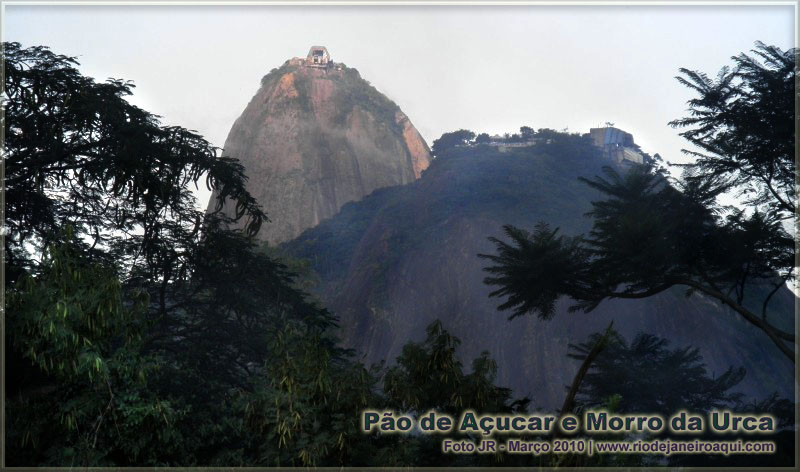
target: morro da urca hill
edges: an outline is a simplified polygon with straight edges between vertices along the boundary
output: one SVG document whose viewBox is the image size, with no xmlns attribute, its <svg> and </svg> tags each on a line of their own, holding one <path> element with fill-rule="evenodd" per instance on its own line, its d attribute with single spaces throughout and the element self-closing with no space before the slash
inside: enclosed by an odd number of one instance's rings
<svg viewBox="0 0 800 472">
<path fill-rule="evenodd" d="M 359 76 L 357 70 L 332 61 L 324 47 L 312 47 L 307 58 L 293 58 L 263 77 L 260 88 L 232 127 L 224 146 L 224 154 L 239 159 L 248 177 L 248 190 L 257 198 L 271 220 L 262 226 L 259 238 L 274 244 L 294 238 L 304 230 L 335 214 L 347 202 L 358 200 L 378 188 L 412 182 L 428 167 L 430 159 L 429 147 L 400 108 Z M 232 212 L 234 202 L 226 202 L 225 212 Z M 212 195 L 209 208 L 216 206 L 216 195 Z"/>
<path fill-rule="evenodd" d="M 593 221 L 585 216 L 601 195 L 577 178 L 602 175 L 602 167 L 636 165 L 643 157 L 623 141 L 621 147 L 599 135 L 588 137 L 551 132 L 528 143 L 493 143 L 471 146 L 456 146 L 434 159 L 429 169 L 413 184 L 382 189 L 361 200 L 345 205 L 337 215 L 282 246 L 292 256 L 310 261 L 319 281 L 314 293 L 339 317 L 343 344 L 364 354 L 368 363 L 395 359 L 409 340 L 417 342 L 425 338 L 425 327 L 438 318 L 449 332 L 463 340 L 459 350 L 465 363 L 487 350 L 498 363 L 497 384 L 513 388 L 516 396 L 530 395 L 536 405 L 551 409 L 560 407 L 580 362 L 567 356 L 569 344 L 581 342 L 593 333 L 604 330 L 613 319 L 615 328 L 629 340 L 639 333 L 648 333 L 669 339 L 672 347 L 697 346 L 710 374 L 718 376 L 731 366 L 743 366 L 748 373 L 736 390 L 760 399 L 774 390 L 790 398 L 794 393 L 793 367 L 763 333 L 710 298 L 694 295 L 687 298 L 685 290 L 677 288 L 654 297 L 635 300 L 607 300 L 591 313 L 569 313 L 569 300 L 560 300 L 551 321 L 529 316 L 508 320 L 509 312 L 498 312 L 497 307 L 503 300 L 488 297 L 493 288 L 483 284 L 487 262 L 476 255 L 495 252 L 489 236 L 504 238 L 501 225 L 510 224 L 529 230 L 543 220 L 567 235 L 587 234 Z M 783 330 L 794 331 L 794 298 L 789 290 L 781 290 L 772 299 L 767 317 Z"/>
</svg>

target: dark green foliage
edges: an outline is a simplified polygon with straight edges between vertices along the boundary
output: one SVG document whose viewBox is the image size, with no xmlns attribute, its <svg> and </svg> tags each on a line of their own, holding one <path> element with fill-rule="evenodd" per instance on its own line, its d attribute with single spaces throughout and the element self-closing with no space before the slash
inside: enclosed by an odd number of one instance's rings
<svg viewBox="0 0 800 472">
<path fill-rule="evenodd" d="M 487 284 L 499 286 L 490 296 L 507 297 L 507 301 L 499 306 L 500 310 L 514 309 L 510 319 L 532 312 L 538 313 L 541 318 L 548 319 L 554 314 L 556 301 L 562 294 L 582 289 L 575 283 L 586 278 L 586 261 L 589 253 L 582 248 L 578 239 L 557 235 L 558 230 L 552 230 L 545 224 L 538 224 L 533 234 L 509 225 L 504 226 L 505 233 L 512 241 L 511 245 L 493 237 L 489 239 L 497 246 L 497 255 L 478 255 L 491 261 L 497 265 L 485 269 L 492 275 L 484 279 Z M 528 294 L 531 287 L 536 287 L 535 294 Z M 535 260 L 537 264 L 528 264 L 529 260 Z"/>
<path fill-rule="evenodd" d="M 561 414 L 574 413 L 576 404 L 576 398 L 587 374 L 590 368 L 592 368 L 599 355 L 607 351 L 608 346 L 614 343 L 618 340 L 618 334 L 613 328 L 614 322 L 612 321 L 602 333 L 595 333 L 585 344 L 581 345 L 581 364 L 570 386 L 564 401 L 560 410 Z"/>
<path fill-rule="evenodd" d="M 45 48 L 24 49 L 14 43 L 5 45 L 6 91 L 11 99 L 6 115 L 7 181 L 6 293 L 8 297 L 7 396 L 7 460 L 10 465 L 112 466 L 173 465 L 339 464 L 347 458 L 342 447 L 352 439 L 359 409 L 367 403 L 374 380 L 330 335 L 336 320 L 295 288 L 293 274 L 275 258 L 258 251 L 247 235 L 228 230 L 228 218 L 199 212 L 188 186 L 202 177 L 222 197 L 237 200 L 235 218 L 245 218 L 247 233 L 252 234 L 266 217 L 245 188 L 243 170 L 235 160 L 216 157 L 216 150 L 200 136 L 181 128 L 160 126 L 156 117 L 126 102 L 132 86 L 116 79 L 100 85 L 78 73 L 74 59 L 56 55 Z M 318 437 L 306 425 L 275 423 L 263 405 L 294 417 L 308 409 L 302 421 L 324 420 Z M 294 441 L 271 441 L 292 432 Z M 265 410 L 269 420 L 258 419 Z"/>
<path fill-rule="evenodd" d="M 439 138 L 434 141 L 431 148 L 434 157 L 438 157 L 455 147 L 471 144 L 475 138 L 475 133 L 468 130 L 463 129 L 452 132 L 445 133 Z"/>
<path fill-rule="evenodd" d="M 535 131 L 530 127 L 526 126 L 522 126 L 521 128 L 520 126 L 520 135 L 522 139 L 527 141 L 528 140 L 533 139 L 535 135 Z"/>
<path fill-rule="evenodd" d="M 381 118 L 383 122 L 394 123 L 391 132 L 398 134 L 402 134 L 402 126 L 397 122 L 396 114 L 401 109 L 367 81 L 361 77 L 357 69 L 348 67 L 340 63 L 336 64 L 343 69 L 327 72 L 337 77 L 324 79 L 336 82 L 337 92 L 332 96 L 336 103 L 332 108 L 338 112 L 332 121 L 342 125 L 354 108 L 361 108 L 370 112 Z M 310 98 L 315 94 L 310 90 L 311 81 L 306 73 L 298 72 L 298 66 L 287 64 L 275 69 L 261 79 L 262 88 L 273 88 L 278 81 L 286 74 L 294 72 L 293 85 L 298 91 L 299 103 L 302 110 L 308 113 L 313 113 L 313 105 Z"/>
<path fill-rule="evenodd" d="M 171 359 L 170 373 L 159 378 L 159 388 L 180 396 L 195 410 L 204 414 L 186 419 L 185 430 L 196 431 L 197 463 L 227 465 L 233 460 L 243 464 L 286 465 L 335 464 L 342 450 L 339 435 L 353 434 L 359 408 L 364 406 L 372 380 L 360 365 L 349 361 L 349 353 L 336 348 L 336 340 L 330 334 L 336 323 L 331 315 L 307 300 L 305 295 L 294 288 L 294 277 L 283 264 L 256 249 L 251 241 L 229 231 L 209 231 L 192 258 L 195 262 L 191 278 L 176 282 L 168 296 L 175 313 L 158 323 L 160 336 L 152 340 L 148 347 Z M 274 420 L 279 412 L 286 418 L 304 422 L 290 425 Z M 317 430 L 312 443 L 298 438 Z M 293 441 L 275 439 L 292 433 Z M 303 427 L 308 422 L 316 423 L 316 430 Z"/>
<path fill-rule="evenodd" d="M 734 405 L 742 396 L 730 392 L 743 378 L 746 372 L 741 368 L 731 368 L 719 375 L 709 376 L 697 347 L 683 347 L 672 349 L 668 340 L 650 334 L 640 333 L 629 342 L 615 332 L 614 340 L 597 356 L 583 382 L 577 399 L 582 409 L 595 409 L 605 407 L 612 399 L 617 413 L 657 413 L 669 416 L 682 409 L 694 412 L 706 412 L 716 408 L 725 408 Z M 584 359 L 598 335 L 593 335 L 586 342 L 571 346 L 570 358 Z"/>
<path fill-rule="evenodd" d="M 196 212 L 188 185 L 205 175 L 209 186 L 238 201 L 237 215 L 249 217 L 248 231 L 255 231 L 266 217 L 246 190 L 241 166 L 229 159 L 216 157 L 213 147 L 196 134 L 178 127 L 160 127 L 157 118 L 125 101 L 133 86 L 118 79 L 99 84 L 77 72 L 75 59 L 57 55 L 42 47 L 23 49 L 16 43 L 5 44 L 5 91 L 10 99 L 6 114 L 6 224 L 9 232 L 5 239 L 6 293 L 9 297 L 7 362 L 9 443 L 7 458 L 11 465 L 78 465 L 160 463 L 181 448 L 180 434 L 170 426 L 186 411 L 174 407 L 170 394 L 150 388 L 166 358 L 145 348 L 154 335 L 152 323 L 168 315 L 166 293 L 176 277 L 188 277 L 186 256 L 198 239 L 203 214 Z"/>
<path fill-rule="evenodd" d="M 485 144 L 490 142 L 491 141 L 491 137 L 486 133 L 481 133 L 476 136 L 475 141 L 476 144 Z"/>
<path fill-rule="evenodd" d="M 160 367 L 160 358 L 141 354 L 142 334 L 147 328 L 144 318 L 146 297 L 136 296 L 130 300 L 131 304 L 123 303 L 122 288 L 113 268 L 92 261 L 79 250 L 81 244 L 68 232 L 62 241 L 47 247 L 44 259 L 33 275 L 24 275 L 8 297 L 9 331 L 13 349 L 31 363 L 20 380 L 27 388 L 11 385 L 13 396 L 9 397 L 8 434 L 11 462 L 16 463 L 50 463 L 64 465 L 98 465 L 113 464 L 112 455 L 125 456 L 130 463 L 154 463 L 156 457 L 168 456 L 173 450 L 178 434 L 170 425 L 186 412 L 176 409 L 169 399 L 148 390 L 148 381 Z"/>
<path fill-rule="evenodd" d="M 717 299 L 764 332 L 787 358 L 794 360 L 794 335 L 773 325 L 768 318 L 768 305 L 773 295 L 788 281 L 794 280 L 794 242 L 782 223 L 794 210 L 781 202 L 793 199 L 794 161 L 783 154 L 786 136 L 764 131 L 764 119 L 775 129 L 789 130 L 791 110 L 786 87 L 767 87 L 763 84 L 792 84 L 793 53 L 760 46 L 758 52 L 768 65 L 762 66 L 745 55 L 736 58 L 738 67 L 731 73 L 723 69 L 719 83 L 711 83 L 702 75 L 688 72 L 702 98 L 690 101 L 692 118 L 676 121 L 677 125 L 698 127 L 684 133 L 692 142 L 720 155 L 703 155 L 687 169 L 683 179 L 671 185 L 661 170 L 648 166 L 636 166 L 623 173 L 613 168 L 604 169 L 606 176 L 582 180 L 606 198 L 592 203 L 593 228 L 587 237 L 559 238 L 543 225 L 532 236 L 514 228 L 505 229 L 513 241 L 510 245 L 493 238 L 498 254 L 482 256 L 496 264 L 486 269 L 491 275 L 485 282 L 500 287 L 491 295 L 508 297 L 501 309 L 514 309 L 513 316 L 531 313 L 548 318 L 558 297 L 565 296 L 576 302 L 572 308 L 590 311 L 607 298 L 646 298 L 678 285 Z M 726 208 L 717 203 L 721 193 L 738 187 L 745 195 L 754 195 L 746 209 Z"/>
<path fill-rule="evenodd" d="M 389 404 L 403 411 L 423 412 L 430 409 L 455 415 L 466 409 L 489 412 L 508 412 L 523 409 L 527 403 L 527 399 L 512 401 L 511 390 L 494 386 L 497 370 L 497 363 L 489 357 L 489 353 L 485 351 L 472 362 L 472 372 L 466 375 L 456 353 L 460 340 L 444 330 L 441 321 L 437 320 L 426 328 L 427 338 L 421 345 L 409 341 L 403 348 L 403 353 L 396 359 L 397 365 L 388 369 L 384 378 L 384 389 Z"/>
<path fill-rule="evenodd" d="M 605 348 L 595 358 L 582 383 L 577 397 L 578 411 L 604 409 L 617 414 L 661 414 L 665 419 L 680 411 L 705 414 L 713 410 L 728 410 L 745 413 L 772 414 L 777 420 L 777 433 L 759 436 L 759 440 L 775 441 L 778 449 L 777 454 L 758 456 L 738 454 L 726 457 L 719 455 L 673 455 L 667 458 L 670 466 L 785 466 L 793 461 L 793 433 L 794 403 L 773 394 L 759 401 L 745 400 L 743 395 L 734 391 L 745 375 L 744 369 L 731 367 L 719 375 L 709 375 L 698 348 L 689 346 L 671 348 L 668 340 L 651 334 L 639 333 L 629 342 L 614 330 Z M 619 454 L 595 457 L 583 465 L 600 466 L 660 465 L 657 459 L 650 455 Z M 584 360 L 602 334 L 592 334 L 585 342 L 570 346 L 572 359 Z M 707 430 L 689 437 L 709 441 L 722 440 L 733 441 L 739 436 L 722 436 Z M 644 439 L 688 441 L 688 436 L 665 431 L 657 435 L 650 435 Z M 594 435 L 594 439 L 617 441 L 624 438 L 617 434 Z M 628 435 L 629 440 L 637 435 Z"/>
<path fill-rule="evenodd" d="M 457 420 L 461 412 L 468 409 L 481 413 L 506 413 L 526 411 L 530 399 L 512 399 L 511 389 L 495 386 L 497 364 L 486 351 L 472 361 L 471 372 L 465 373 L 457 353 L 460 340 L 447 332 L 439 319 L 426 327 L 426 339 L 421 343 L 410 342 L 404 345 L 401 355 L 397 357 L 396 364 L 388 369 L 384 376 L 385 406 L 402 413 L 409 413 L 421 416 L 431 410 L 452 415 Z M 461 457 L 441 453 L 441 436 L 424 434 L 407 437 L 395 436 L 396 441 L 379 448 L 380 460 L 373 463 L 389 466 L 430 466 L 485 465 L 496 464 L 497 457 Z"/>
<path fill-rule="evenodd" d="M 90 381 L 96 376 L 104 373 L 103 358 L 107 356 L 113 340 L 118 337 L 127 345 L 139 339 L 142 326 L 137 326 L 136 319 L 141 317 L 146 297 L 134 297 L 132 306 L 123 306 L 122 288 L 113 268 L 93 262 L 80 252 L 80 246 L 69 229 L 62 242 L 52 243 L 47 249 L 37 271 L 23 276 L 16 285 L 15 290 L 8 294 L 8 308 L 16 315 L 10 318 L 11 325 L 9 329 L 17 335 L 14 340 L 26 348 L 24 354 L 44 372 L 59 377 L 87 377 Z"/>
<path fill-rule="evenodd" d="M 17 261 L 16 248 L 31 239 L 46 237 L 41 233 L 65 226 L 67 214 L 78 233 L 92 235 L 103 242 L 109 227 L 129 233 L 141 230 L 140 245 L 146 249 L 158 244 L 172 224 L 184 226 L 195 222 L 182 219 L 191 200 L 187 186 L 206 174 L 209 186 L 219 190 L 223 196 L 237 200 L 237 216 L 250 215 L 250 230 L 254 232 L 265 217 L 254 200 L 244 191 L 242 167 L 228 158 L 216 159 L 214 148 L 199 136 L 180 127 L 160 127 L 156 117 L 128 103 L 123 97 L 130 95 L 133 85 L 119 80 L 97 83 L 77 72 L 74 59 L 56 55 L 45 48 L 22 49 L 17 43 L 6 43 L 5 48 L 5 91 L 9 99 L 6 114 L 6 221 L 12 242 L 7 248 L 10 265 Z M 176 215 L 167 224 L 156 217 L 161 214 Z"/>
<path fill-rule="evenodd" d="M 397 121 L 396 113 L 401 110 L 398 106 L 379 91 L 367 81 L 361 77 L 359 73 L 355 68 L 345 68 L 340 72 L 345 75 L 344 86 L 344 93 L 337 96 L 343 101 L 337 104 L 337 109 L 348 110 L 358 107 L 373 111 L 377 117 L 382 118 L 382 121 L 388 123 L 396 123 L 392 131 L 399 134 L 402 133 L 402 127 Z"/>
<path fill-rule="evenodd" d="M 268 360 L 254 377 L 252 391 L 243 395 L 245 428 L 247 433 L 257 438 L 255 463 L 270 465 L 315 465 L 348 464 L 354 461 L 351 450 L 354 444 L 366 439 L 358 430 L 360 411 L 380 402 L 373 390 L 374 376 L 359 364 L 348 362 L 345 353 L 335 348 L 327 326 L 311 326 L 307 323 L 285 318 L 278 320 L 268 336 Z"/>
</svg>

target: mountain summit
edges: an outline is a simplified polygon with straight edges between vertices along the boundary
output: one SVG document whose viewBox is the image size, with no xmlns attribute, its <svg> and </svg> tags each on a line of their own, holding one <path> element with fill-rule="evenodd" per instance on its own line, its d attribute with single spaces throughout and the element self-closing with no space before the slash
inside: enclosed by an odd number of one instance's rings
<svg viewBox="0 0 800 472">
<path fill-rule="evenodd" d="M 303 231 L 336 214 L 345 203 L 358 200 L 379 188 L 412 182 L 429 166 L 430 149 L 408 118 L 395 103 L 379 92 L 360 76 L 357 70 L 332 61 L 326 47 L 312 46 L 306 58 L 293 58 L 263 77 L 260 88 L 232 127 L 224 146 L 224 155 L 239 159 L 249 179 L 247 186 L 267 212 L 270 222 L 262 226 L 259 238 L 275 244 L 292 239 Z M 225 202 L 225 212 L 232 213 L 235 202 Z M 215 206 L 217 195 L 213 194 L 208 208 Z"/>
</svg>

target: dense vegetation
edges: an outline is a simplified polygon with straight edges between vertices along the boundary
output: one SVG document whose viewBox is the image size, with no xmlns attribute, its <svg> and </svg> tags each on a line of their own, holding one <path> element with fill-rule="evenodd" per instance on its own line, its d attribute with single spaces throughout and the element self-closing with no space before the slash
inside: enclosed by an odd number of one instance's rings
<svg viewBox="0 0 800 472">
<path fill-rule="evenodd" d="M 8 341 L 6 346 L 8 463 L 15 465 L 114 465 L 286 463 L 315 463 L 340 452 L 346 422 L 309 442 L 301 432 L 314 418 L 297 415 L 297 406 L 309 409 L 353 408 L 369 400 L 357 389 L 368 390 L 371 382 L 336 344 L 329 332 L 335 320 L 294 288 L 292 277 L 283 264 L 256 249 L 249 237 L 267 217 L 244 188 L 245 178 L 240 164 L 217 153 L 203 138 L 182 128 L 161 126 L 156 117 L 126 102 L 133 85 L 115 79 L 99 84 L 77 72 L 75 61 L 40 47 L 25 49 L 11 42 L 5 46 L 5 91 L 10 99 L 6 115 L 6 223 L 9 231 L 5 246 Z M 235 218 L 246 218 L 245 234 L 226 230 L 226 217 L 198 212 L 189 187 L 202 177 L 222 198 L 237 201 Z M 343 399 L 334 408 L 329 398 Z M 341 381 L 353 377 L 364 382 Z"/>
</svg>

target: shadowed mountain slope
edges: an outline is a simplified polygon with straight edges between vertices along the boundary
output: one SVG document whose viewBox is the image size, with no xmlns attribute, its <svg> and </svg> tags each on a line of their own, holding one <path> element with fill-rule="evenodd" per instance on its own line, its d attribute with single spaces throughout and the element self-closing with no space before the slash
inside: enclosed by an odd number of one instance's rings
<svg viewBox="0 0 800 472">
<path fill-rule="evenodd" d="M 746 367 L 748 374 L 738 389 L 758 398 L 776 390 L 785 396 L 793 396 L 793 368 L 764 334 L 709 298 L 676 289 L 648 299 L 606 301 L 591 313 L 567 313 L 568 300 L 560 300 L 556 316 L 548 322 L 529 317 L 507 320 L 507 313 L 497 312 L 498 299 L 489 299 L 482 269 L 487 262 L 475 256 L 495 249 L 486 237 L 501 236 L 504 223 L 529 229 L 542 220 L 570 235 L 588 232 L 592 221 L 584 216 L 598 195 L 577 177 L 600 175 L 603 165 L 617 165 L 605 159 L 587 138 L 563 134 L 548 144 L 500 150 L 491 146 L 458 147 L 433 161 L 417 182 L 378 190 L 361 201 L 345 205 L 339 214 L 282 246 L 293 256 L 308 259 L 319 278 L 316 294 L 339 316 L 344 344 L 362 351 L 368 361 L 394 360 L 405 342 L 424 338 L 424 329 L 432 320 L 441 319 L 448 330 L 463 340 L 462 356 L 467 360 L 487 349 L 499 364 L 498 384 L 513 387 L 517 396 L 529 394 L 535 404 L 550 408 L 558 407 L 577 368 L 577 361 L 567 358 L 568 345 L 606 327 L 611 320 L 625 337 L 645 332 L 665 337 L 677 345 L 697 345 L 711 373 L 720 374 L 731 365 Z M 777 325 L 793 330 L 793 295 L 786 289 L 771 302 L 770 320 Z"/>
</svg>

